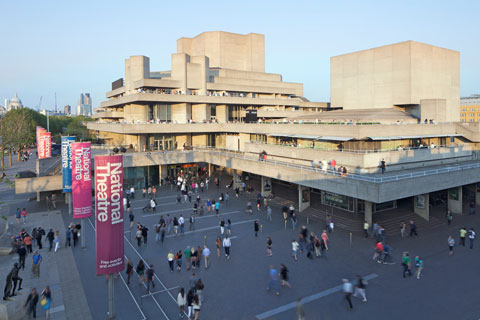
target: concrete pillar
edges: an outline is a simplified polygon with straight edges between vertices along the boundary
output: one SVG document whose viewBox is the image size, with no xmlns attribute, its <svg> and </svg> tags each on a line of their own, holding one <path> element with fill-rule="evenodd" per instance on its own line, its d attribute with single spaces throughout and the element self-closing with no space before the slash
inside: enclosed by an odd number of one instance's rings
<svg viewBox="0 0 480 320">
<path fill-rule="evenodd" d="M 414 213 L 426 220 L 429 221 L 429 210 L 430 206 L 429 205 L 429 194 L 427 193 L 425 194 L 417 195 L 413 197 L 414 204 L 413 202 Z"/>
<path fill-rule="evenodd" d="M 195 122 L 203 122 L 209 120 L 210 120 L 210 114 L 211 109 L 209 104 L 192 104 L 192 120 Z"/>
<path fill-rule="evenodd" d="M 477 206 L 480 205 L 480 183 L 477 183 L 475 186 L 475 202 Z"/>
<path fill-rule="evenodd" d="M 232 174 L 233 178 L 233 189 L 237 188 L 237 187 L 241 189 L 242 185 L 242 171 L 238 170 L 233 170 Z"/>
<path fill-rule="evenodd" d="M 300 186 L 299 184 L 298 188 L 299 206 L 299 212 L 301 212 L 308 208 L 310 205 L 310 188 L 308 187 Z"/>
<path fill-rule="evenodd" d="M 217 105 L 216 108 L 216 120 L 220 123 L 226 123 L 228 120 L 228 109 L 227 105 Z"/>
<path fill-rule="evenodd" d="M 191 104 L 187 103 L 181 103 L 179 104 L 174 104 L 171 106 L 172 118 L 172 122 L 175 123 L 188 123 L 191 118 L 192 109 Z"/>
<path fill-rule="evenodd" d="M 37 197 L 36 201 L 39 202 L 41 201 L 41 193 L 39 192 L 37 192 Z"/>
<path fill-rule="evenodd" d="M 159 165 L 159 179 L 160 179 L 159 183 L 161 183 L 161 180 L 166 178 L 168 174 L 168 170 L 167 165 Z"/>
<path fill-rule="evenodd" d="M 364 202 L 365 222 L 366 220 L 371 227 L 373 224 L 373 206 L 372 202 L 365 200 Z"/>
<path fill-rule="evenodd" d="M 463 200 L 462 202 L 463 192 L 462 194 L 463 189 L 461 185 L 460 187 L 458 187 L 452 188 L 448 190 L 448 210 L 449 210 L 453 213 L 462 214 L 463 212 Z"/>
<path fill-rule="evenodd" d="M 261 179 L 261 191 L 264 197 L 265 196 L 269 196 L 272 192 L 271 193 L 272 187 L 272 183 L 271 178 L 262 176 Z"/>
</svg>

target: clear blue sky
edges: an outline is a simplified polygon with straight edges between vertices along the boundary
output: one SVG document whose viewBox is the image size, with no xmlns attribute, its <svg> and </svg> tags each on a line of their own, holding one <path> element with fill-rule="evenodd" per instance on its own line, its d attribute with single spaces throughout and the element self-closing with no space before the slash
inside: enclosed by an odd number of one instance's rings
<svg viewBox="0 0 480 320">
<path fill-rule="evenodd" d="M 145 55 L 151 57 L 151 70 L 170 70 L 170 54 L 176 51 L 176 39 L 183 36 L 191 37 L 204 31 L 220 30 L 239 33 L 255 32 L 265 34 L 266 56 L 266 71 L 283 75 L 284 81 L 304 82 L 304 95 L 312 101 L 329 101 L 329 57 L 336 55 L 407 40 L 422 42 L 461 51 L 461 96 L 480 92 L 480 16 L 480 1 L 257 1 L 104 1 L 24 1 L 2 0 L 0 4 L 0 106 L 5 98 L 12 98 L 16 89 L 25 106 L 35 107 L 43 95 L 42 107 L 53 107 L 55 91 L 59 108 L 69 104 L 75 107 L 80 92 L 91 92 L 95 106 L 105 99 L 105 92 L 110 90 L 112 81 L 124 76 L 124 59 L 132 55 Z"/>
</svg>

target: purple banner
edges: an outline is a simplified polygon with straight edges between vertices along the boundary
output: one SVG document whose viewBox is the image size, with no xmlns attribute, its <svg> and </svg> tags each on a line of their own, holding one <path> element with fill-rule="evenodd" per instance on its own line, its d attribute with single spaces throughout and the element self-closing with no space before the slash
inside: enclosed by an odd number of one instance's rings
<svg viewBox="0 0 480 320">
<path fill-rule="evenodd" d="M 92 188 L 91 165 L 91 149 L 90 142 L 75 142 L 71 144 L 72 160 L 72 194 L 73 216 L 74 219 L 85 218 L 92 216 Z"/>
</svg>

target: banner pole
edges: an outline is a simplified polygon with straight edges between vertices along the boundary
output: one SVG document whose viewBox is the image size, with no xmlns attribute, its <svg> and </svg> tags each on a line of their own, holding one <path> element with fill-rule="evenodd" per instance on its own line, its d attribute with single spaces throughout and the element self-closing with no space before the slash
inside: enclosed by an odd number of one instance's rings
<svg viewBox="0 0 480 320">
<path fill-rule="evenodd" d="M 81 248 L 84 249 L 86 248 L 85 225 L 85 218 L 81 218 Z"/>
<path fill-rule="evenodd" d="M 114 278 L 114 274 L 108 274 L 108 311 L 109 309 L 108 315 L 108 319 L 114 319 L 114 305 L 113 296 L 114 292 L 113 288 L 114 282 L 113 283 Z M 84 220 L 83 218 L 82 221 Z"/>
<path fill-rule="evenodd" d="M 67 195 L 68 201 L 68 211 L 69 215 L 73 215 L 73 207 L 72 194 L 73 193 L 69 192 L 65 195 Z"/>
</svg>

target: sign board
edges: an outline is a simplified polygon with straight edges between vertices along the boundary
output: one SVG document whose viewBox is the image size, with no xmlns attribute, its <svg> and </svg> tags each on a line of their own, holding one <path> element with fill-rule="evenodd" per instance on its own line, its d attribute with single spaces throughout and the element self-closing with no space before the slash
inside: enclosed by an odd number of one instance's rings
<svg viewBox="0 0 480 320">
<path fill-rule="evenodd" d="M 91 149 L 90 142 L 73 142 L 71 146 L 72 158 L 72 194 L 73 216 L 74 219 L 85 218 L 92 216 L 92 194 L 91 159 Z"/>
<path fill-rule="evenodd" d="M 72 192 L 72 159 L 71 144 L 75 141 L 75 137 L 61 137 L 61 144 L 62 166 L 62 184 L 63 192 Z"/>
</svg>

